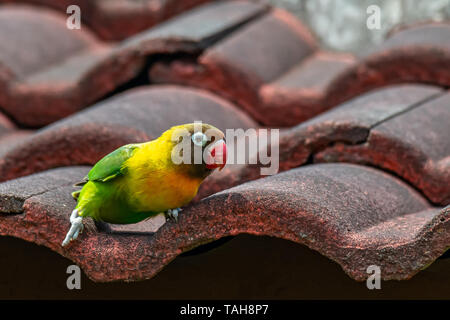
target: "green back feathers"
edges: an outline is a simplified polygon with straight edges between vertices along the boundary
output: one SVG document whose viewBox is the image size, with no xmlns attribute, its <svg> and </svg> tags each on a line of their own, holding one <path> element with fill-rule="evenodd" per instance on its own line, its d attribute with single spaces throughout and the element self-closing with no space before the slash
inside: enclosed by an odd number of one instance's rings
<svg viewBox="0 0 450 320">
<path fill-rule="evenodd" d="M 125 169 L 123 166 L 124 162 L 130 158 L 133 154 L 134 150 L 139 147 L 137 144 L 128 144 L 117 149 L 107 155 L 97 162 L 94 166 L 89 172 L 87 176 L 80 182 L 73 186 L 82 186 L 89 181 L 96 181 L 105 182 L 123 174 Z M 79 195 L 77 191 L 72 194 L 76 200 Z"/>
<path fill-rule="evenodd" d="M 89 181 L 100 181 L 104 182 L 114 178 L 119 175 L 123 174 L 123 163 L 131 157 L 135 149 L 139 146 L 135 144 L 129 144 L 119 148 L 107 155 L 94 165 L 94 166 L 90 171 L 87 176 Z"/>
</svg>

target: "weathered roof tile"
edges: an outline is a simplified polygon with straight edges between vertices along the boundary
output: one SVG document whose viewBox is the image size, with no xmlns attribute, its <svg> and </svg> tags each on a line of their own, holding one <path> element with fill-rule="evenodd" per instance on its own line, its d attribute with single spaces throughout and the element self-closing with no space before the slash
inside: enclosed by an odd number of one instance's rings
<svg viewBox="0 0 450 320">
<path fill-rule="evenodd" d="M 280 25 L 270 25 L 264 21 L 270 19 L 269 15 L 253 22 L 203 53 L 197 61 L 188 60 L 160 61 L 151 66 L 149 73 L 154 82 L 186 84 L 209 89 L 234 101 L 264 125 L 273 126 L 292 126 L 308 119 L 336 105 L 371 89 L 401 82 L 423 82 L 446 87 L 450 85 L 450 53 L 448 45 L 444 40 L 449 36 L 449 24 L 422 25 L 394 33 L 383 45 L 379 46 L 370 54 L 359 59 L 348 54 L 326 53 L 316 49 L 306 31 L 295 33 L 296 28 L 304 30 L 300 22 L 290 17 L 290 23 L 282 26 L 284 19 L 279 20 Z M 303 48 L 302 54 L 291 55 L 293 48 Z M 253 28 L 259 29 L 259 37 L 245 30 Z M 271 19 L 279 19 L 279 15 L 272 13 Z M 271 44 L 270 49 L 263 49 L 265 43 Z M 262 61 L 260 56 L 267 60 Z"/>
<path fill-rule="evenodd" d="M 347 161 L 361 163 L 369 163 L 394 172 L 410 182 L 425 194 L 433 202 L 446 205 L 450 203 L 450 138 L 450 107 L 450 92 L 446 93 L 422 103 L 401 114 L 375 125 L 371 129 L 365 143 L 351 146 L 347 145 L 337 144 L 322 151 L 315 158 L 320 161 Z"/>
<path fill-rule="evenodd" d="M 11 149 L 15 147 L 18 144 L 24 139 L 29 136 L 34 132 L 30 130 L 10 130 L 5 133 L 1 135 L 0 136 L 0 158 L 5 154 Z"/>
<path fill-rule="evenodd" d="M 155 28 L 141 33 L 113 46 L 99 41 L 84 28 L 80 30 L 67 30 L 64 17 L 50 10 L 10 5 L 0 7 L 0 107 L 17 122 L 23 125 L 36 127 L 50 123 L 77 111 L 105 95 L 140 74 L 146 63 L 148 57 L 154 54 L 164 54 L 181 53 L 192 54 L 200 51 L 217 39 L 223 37 L 232 30 L 264 12 L 266 7 L 256 3 L 235 1 L 215 3 L 195 9 Z"/>
<path fill-rule="evenodd" d="M 83 26 L 82 30 L 67 30 L 65 23 L 66 16 L 47 9 L 18 5 L 0 5 L 0 110 L 0 173 L 0 188 L 0 234 L 16 237 L 48 247 L 80 265 L 91 279 L 98 281 L 137 280 L 151 278 L 181 253 L 217 239 L 242 233 L 273 236 L 303 244 L 334 260 L 354 279 L 365 280 L 369 264 L 381 267 L 383 279 L 408 279 L 442 255 L 450 245 L 450 126 L 450 93 L 444 89 L 450 85 L 449 24 L 423 24 L 394 31 L 385 42 L 363 57 L 321 51 L 306 27 L 287 12 L 250 1 L 211 2 L 176 17 L 151 29 L 145 28 L 206 0 L 172 1 L 132 0 L 88 1 L 20 0 L 65 9 L 68 4 L 80 4 L 84 20 L 104 39 L 119 39 L 142 30 L 139 34 L 115 44 L 100 41 Z M 86 227 L 79 240 L 64 249 L 60 244 L 69 227 L 69 216 L 75 204 L 70 192 L 90 168 L 72 166 L 91 164 L 122 144 L 152 140 L 171 126 L 197 120 L 210 123 L 222 129 L 259 127 L 256 122 L 274 126 L 294 126 L 280 131 L 280 174 L 261 179 L 260 165 L 229 165 L 207 178 L 194 202 L 181 212 L 178 223 L 166 223 L 163 215 L 133 225 L 112 225 L 85 220 Z M 108 95 L 112 95 L 89 108 L 34 132 L 19 126 L 41 126 L 65 117 Z M 170 82 L 202 87 L 197 89 L 169 85 L 144 86 L 116 94 L 139 83 Z M 362 92 L 381 86 L 388 86 L 359 96 Z M 230 101 L 222 99 L 203 89 L 218 93 Z M 417 84 L 395 85 L 399 82 L 413 82 Z M 354 164 L 322 163 L 318 162 L 349 162 Z M 151 79 L 141 80 L 147 71 Z"/>
<path fill-rule="evenodd" d="M 0 211 L 4 213 L 23 213 L 23 205 L 25 200 L 33 196 L 38 195 L 63 186 L 72 186 L 77 179 L 81 179 L 84 177 L 80 175 L 80 171 L 87 175 L 87 169 L 57 169 L 40 174 L 33 175 L 25 178 L 13 180 L 10 183 L 0 184 L 0 194 L 2 195 L 0 199 Z"/>
<path fill-rule="evenodd" d="M 271 122 L 263 121 L 272 125 L 279 125 L 284 126 L 295 125 L 306 120 L 331 107 L 331 101 L 328 101 L 327 94 L 334 82 L 335 78 L 352 66 L 356 63 L 355 58 L 349 54 L 345 54 L 329 53 L 321 51 L 320 50 L 303 60 L 286 73 L 279 78 L 262 86 L 259 91 L 260 103 L 259 108 L 259 112 L 265 115 L 266 119 L 270 119 Z"/>
<path fill-rule="evenodd" d="M 75 203 L 69 194 L 73 187 L 57 186 L 37 194 L 22 194 L 21 185 L 31 189 L 47 175 L 58 174 L 75 179 L 81 177 L 87 171 L 82 168 L 59 169 L 7 182 L 1 185 L 2 190 L 11 190 L 10 185 L 18 187 L 0 195 L 6 202 L 13 196 L 23 201 L 23 214 L 10 215 L 0 214 L 0 234 L 18 237 L 46 246 L 79 264 L 90 278 L 96 281 L 140 280 L 152 277 L 179 254 L 201 244 L 227 236 L 242 233 L 274 236 L 304 244 L 337 262 L 353 279 L 362 280 L 367 277 L 367 266 L 376 265 L 382 269 L 382 279 L 407 279 L 427 266 L 442 254 L 450 244 L 450 213 L 448 209 L 433 208 L 414 190 L 396 178 L 377 170 L 361 166 L 345 164 L 321 164 L 303 167 L 241 185 L 209 197 L 185 209 L 181 214 L 177 223 L 166 223 L 154 233 L 120 233 L 98 232 L 90 219 L 84 222 L 88 225 L 78 240 L 65 249 L 59 245 L 69 225 L 69 215 Z"/>
<path fill-rule="evenodd" d="M 150 68 L 150 77 L 153 81 L 162 82 L 185 83 L 191 85 L 207 88 L 237 102 L 259 121 L 264 122 L 262 114 L 257 108 L 259 98 L 258 93 L 260 86 L 279 77 L 316 50 L 317 44 L 307 29 L 297 20 L 284 11 L 276 9 L 246 25 L 205 51 L 195 63 L 181 60 L 157 63 Z"/>
<path fill-rule="evenodd" d="M 25 3 L 34 4 L 51 7 L 65 13 L 70 5 L 76 5 L 80 7 L 82 21 L 95 31 L 98 36 L 105 40 L 121 40 L 141 31 L 151 27 L 178 14 L 195 6 L 210 1 L 208 0 L 185 0 L 181 1 L 173 0 L 142 0 L 138 1 L 128 0 L 110 0 L 106 1 L 98 0 L 0 0 L 0 3 Z"/>
<path fill-rule="evenodd" d="M 268 8 L 265 6 L 257 3 L 246 1 L 219 1 L 193 9 L 153 28 L 144 31 L 134 36 L 127 39 L 119 44 L 119 48 L 126 47 L 136 48 L 145 50 L 145 43 L 151 40 L 168 40 L 186 42 L 190 43 L 198 49 L 204 48 L 218 40 L 227 36 L 228 34 L 252 20 L 267 12 Z"/>
<path fill-rule="evenodd" d="M 101 102 L 85 110 L 42 129 L 22 140 L 15 147 L 9 148 L 0 155 L 0 180 L 5 180 L 59 166 L 86 164 L 93 164 L 105 155 L 121 145 L 146 141 L 154 139 L 173 125 L 198 121 L 209 123 L 223 129 L 257 127 L 256 123 L 239 109 L 223 99 L 203 90 L 172 86 L 161 86 L 156 85 L 136 88 Z"/>
<path fill-rule="evenodd" d="M 5 134 L 9 132 L 15 128 L 15 126 L 9 118 L 4 115 L 5 114 L 0 113 L 0 138 Z"/>
<path fill-rule="evenodd" d="M 338 76 L 330 87 L 329 98 L 334 104 L 374 88 L 400 82 L 423 82 L 448 87 L 450 83 L 450 48 L 449 44 L 450 24 L 440 24 L 432 23 L 404 28 L 391 34 L 385 42 L 372 50 L 355 65 Z"/>
<path fill-rule="evenodd" d="M 425 194 L 429 200 L 437 204 L 446 205 L 450 202 L 450 188 L 449 183 L 450 171 L 448 138 L 450 134 L 448 106 L 448 93 L 436 87 L 421 85 L 397 85 L 364 94 L 338 106 L 333 109 L 297 126 L 281 131 L 279 148 L 280 160 L 280 169 L 284 170 L 315 161 L 340 162 L 340 161 L 367 164 L 391 171 L 408 181 Z M 200 197 L 240 183 L 260 177 L 260 165 L 227 165 L 223 171 L 209 178 L 200 189 Z"/>
<path fill-rule="evenodd" d="M 37 72 L 72 55 L 87 49 L 96 43 L 94 38 L 86 31 L 71 30 L 66 27 L 65 20 L 50 10 L 37 8 L 32 11 L 31 8 L 24 6 L 15 6 L 6 5 L 0 7 L 0 60 L 4 68 L 8 69 L 18 78 L 24 78 L 29 75 Z"/>
</svg>

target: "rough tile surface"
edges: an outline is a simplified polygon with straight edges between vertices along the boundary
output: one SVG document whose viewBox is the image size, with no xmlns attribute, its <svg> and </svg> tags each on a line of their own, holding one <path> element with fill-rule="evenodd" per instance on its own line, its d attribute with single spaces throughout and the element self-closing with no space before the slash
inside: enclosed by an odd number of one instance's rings
<svg viewBox="0 0 450 320">
<path fill-rule="evenodd" d="M 219 2 L 197 8 L 154 28 L 142 32 L 115 45 L 107 44 L 95 38 L 86 28 L 79 30 L 68 30 L 65 17 L 49 9 L 36 8 L 8 5 L 0 7 L 0 107 L 17 122 L 23 125 L 37 127 L 48 124 L 73 113 L 85 107 L 136 77 L 143 71 L 148 59 L 155 55 L 168 54 L 193 54 L 200 51 L 215 41 L 266 10 L 263 5 L 247 2 Z"/>
<path fill-rule="evenodd" d="M 450 33 L 449 24 L 426 24 L 404 29 L 392 34 L 382 45 L 373 49 L 369 55 L 359 58 L 346 54 L 328 53 L 317 49 L 312 38 L 300 22 L 285 14 L 275 10 L 268 16 L 252 23 L 246 29 L 256 28 L 264 36 L 280 33 L 264 40 L 243 28 L 241 32 L 228 38 L 209 49 L 196 61 L 186 60 L 162 61 L 150 67 L 150 77 L 154 82 L 186 84 L 209 89 L 234 101 L 264 125 L 273 126 L 291 126 L 302 122 L 349 99 L 372 89 L 403 82 L 422 82 L 448 87 L 450 83 L 448 72 L 450 61 L 448 41 L 445 41 Z M 302 50 L 303 55 L 290 55 L 297 44 L 297 50 Z M 272 64 L 258 60 L 260 56 L 272 59 Z M 266 42 L 274 45 L 267 49 L 260 48 Z M 271 18 L 279 21 L 277 25 L 268 22 Z M 247 46 L 256 51 L 245 50 Z"/>
<path fill-rule="evenodd" d="M 206 247 L 216 247 L 239 234 L 276 237 L 301 244 L 338 263 L 352 279 L 365 280 L 369 264 L 381 266 L 383 279 L 408 279 L 432 263 L 450 247 L 450 125 L 450 84 L 449 25 L 444 23 L 426 23 L 393 31 L 383 44 L 361 57 L 321 50 L 307 28 L 289 13 L 251 1 L 214 1 L 192 8 L 208 0 L 171 1 L 147 0 L 75 1 L 83 10 L 82 30 L 66 29 L 65 0 L 20 0 L 28 5 L 0 4 L 0 182 L 0 235 L 19 238 L 49 248 L 79 265 L 92 280 L 101 282 L 142 280 L 152 278 L 170 262 L 184 252 L 194 255 Z M 264 127 L 280 128 L 280 142 L 267 147 L 279 147 L 279 173 L 269 177 L 262 177 L 262 165 L 228 164 L 221 172 L 215 172 L 203 183 L 195 200 L 181 212 L 179 221 L 166 223 L 163 215 L 132 225 L 111 225 L 86 219 L 82 238 L 63 249 L 60 244 L 69 227 L 69 216 L 75 205 L 73 183 L 78 182 L 100 158 L 123 144 L 154 139 L 171 126 L 196 120 L 210 123 L 224 130 L 233 128 L 254 129 L 256 136 L 262 137 Z M 258 155 L 251 153 L 248 160 L 258 159 Z"/>
<path fill-rule="evenodd" d="M 0 214 L 0 234 L 14 236 L 46 246 L 79 264 L 90 278 L 96 281 L 131 280 L 140 280 L 152 277 L 179 254 L 194 247 L 226 236 L 244 233 L 273 236 L 301 243 L 336 261 L 353 279 L 362 280 L 367 277 L 367 267 L 374 264 L 381 267 L 383 279 L 407 279 L 439 257 L 450 244 L 450 217 L 448 207 L 444 209 L 431 207 L 418 193 L 394 177 L 376 170 L 361 166 L 345 164 L 318 164 L 296 169 L 235 187 L 216 194 L 184 210 L 177 223 L 173 222 L 166 223 L 154 233 L 152 228 L 146 233 L 124 233 L 98 232 L 91 220 L 85 221 L 86 226 L 80 240 L 63 249 L 60 244 L 69 225 L 69 215 L 75 203 L 69 194 L 73 187 L 62 184 L 44 191 L 32 190 L 50 175 L 54 174 L 56 170 L 3 183 L 0 195 L 2 199 L 14 196 L 22 204 L 23 214 Z M 86 168 L 66 168 L 56 172 L 76 181 L 86 173 Z"/>
<path fill-rule="evenodd" d="M 105 155 L 124 144 L 142 142 L 157 138 L 160 134 L 172 126 L 196 121 L 200 121 L 214 125 L 223 130 L 231 128 L 241 128 L 245 129 L 257 126 L 255 122 L 232 104 L 203 90 L 171 86 L 145 86 L 128 91 L 101 102 L 85 110 L 40 130 L 19 142 L 15 147 L 6 148 L 0 157 L 0 180 L 5 180 L 60 166 L 90 164 L 94 164 Z"/>
<path fill-rule="evenodd" d="M 66 14 L 68 8 L 73 5 L 77 5 L 80 9 L 82 22 L 91 28 L 101 38 L 105 40 L 121 40 L 170 18 L 200 4 L 208 2 L 210 0 L 141 0 L 139 1 L 129 0 L 26 0 L 0 0 L 0 3 L 14 3 L 35 4 L 52 8 Z"/>
<path fill-rule="evenodd" d="M 352 162 L 374 166 L 393 172 L 411 183 L 425 194 L 430 201 L 443 205 L 449 204 L 450 188 L 450 173 L 448 137 L 450 136 L 448 98 L 448 93 L 436 87 L 421 85 L 397 85 L 368 93 L 335 107 L 331 110 L 297 126 L 281 131 L 279 144 L 280 170 L 290 169 L 310 162 Z M 223 171 L 207 180 L 200 190 L 201 197 L 249 180 L 260 178 L 260 165 L 227 165 Z"/>
</svg>

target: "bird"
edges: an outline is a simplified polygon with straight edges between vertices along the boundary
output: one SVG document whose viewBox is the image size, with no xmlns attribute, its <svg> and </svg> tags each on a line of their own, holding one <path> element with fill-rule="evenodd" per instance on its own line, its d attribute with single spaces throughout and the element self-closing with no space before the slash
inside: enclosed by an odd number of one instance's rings
<svg viewBox="0 0 450 320">
<path fill-rule="evenodd" d="M 224 132 L 213 126 L 205 123 L 196 122 L 171 127 L 158 138 L 149 142 L 129 144 L 122 146 L 105 156 L 95 164 L 84 179 L 74 186 L 82 186 L 82 189 L 71 193 L 77 203 L 70 216 L 71 227 L 62 243 L 63 247 L 68 245 L 72 240 L 76 240 L 83 229 L 83 219 L 89 217 L 97 221 L 115 224 L 130 224 L 139 222 L 164 212 L 167 219 L 177 220 L 180 208 L 188 204 L 196 195 L 202 181 L 216 169 L 222 170 L 226 163 L 226 145 Z"/>
</svg>

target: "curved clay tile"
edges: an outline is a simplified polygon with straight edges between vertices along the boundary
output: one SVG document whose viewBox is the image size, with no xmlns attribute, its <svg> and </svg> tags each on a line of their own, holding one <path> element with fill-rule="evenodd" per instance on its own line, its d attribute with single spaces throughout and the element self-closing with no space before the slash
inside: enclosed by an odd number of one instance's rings
<svg viewBox="0 0 450 320">
<path fill-rule="evenodd" d="M 196 62 L 180 60 L 156 62 L 149 70 L 151 80 L 157 82 L 181 83 L 208 89 L 236 102 L 260 122 L 270 125 L 279 125 L 275 121 L 269 120 L 277 117 L 276 113 L 268 113 L 261 104 L 258 91 L 262 85 L 275 80 L 309 57 L 317 48 L 316 42 L 306 27 L 287 12 L 277 9 L 272 9 L 268 14 L 259 18 L 243 27 L 205 51 Z"/>
<path fill-rule="evenodd" d="M 58 10 L 65 14 L 69 6 L 76 5 L 80 7 L 81 15 L 81 20 L 88 26 L 101 38 L 105 40 L 122 40 L 139 32 L 155 25 L 187 10 L 203 3 L 209 2 L 211 0 L 185 0 L 181 1 L 177 0 L 141 0 L 137 1 L 133 0 L 110 0 L 106 1 L 100 0 L 0 0 L 0 3 L 24 3 L 50 7 Z"/>
<path fill-rule="evenodd" d="M 0 138 L 4 135 L 14 130 L 16 127 L 11 121 L 9 118 L 4 115 L 5 114 L 0 113 Z"/>
<path fill-rule="evenodd" d="M 20 129 L 4 114 L 0 113 L 0 155 L 13 146 L 14 146 L 20 141 L 32 133 L 30 130 L 24 130 Z"/>
<path fill-rule="evenodd" d="M 396 85 L 364 94 L 297 126 L 281 131 L 279 150 L 281 171 L 312 162 L 351 162 L 371 165 L 393 172 L 407 181 L 426 195 L 429 200 L 437 204 L 446 205 L 450 203 L 450 167 L 449 156 L 450 152 L 449 135 L 450 110 L 448 107 L 450 94 L 436 87 L 421 85 Z M 260 167 L 256 165 L 227 165 L 223 171 L 207 179 L 200 189 L 200 197 L 228 188 L 240 183 L 260 177 Z"/>
<path fill-rule="evenodd" d="M 408 111 L 373 126 L 364 144 L 348 145 L 338 143 L 323 150 L 315 156 L 315 160 L 328 162 L 345 161 L 360 163 L 367 163 L 394 172 L 409 182 L 424 193 L 432 202 L 444 205 L 450 204 L 450 113 L 450 91 L 442 95 L 424 102 Z"/>
<path fill-rule="evenodd" d="M 0 234 L 17 237 L 48 247 L 78 264 L 93 281 L 141 280 L 151 278 L 181 253 L 200 245 L 228 236 L 243 233 L 273 236 L 303 244 L 337 262 L 351 278 L 362 280 L 368 277 L 367 268 L 372 265 L 380 266 L 382 279 L 408 279 L 442 255 L 450 245 L 450 214 L 449 207 L 443 209 L 430 206 L 417 192 L 396 178 L 380 171 L 362 166 L 347 164 L 317 164 L 296 169 L 241 185 L 215 194 L 183 210 L 177 223 L 170 221 L 155 231 L 151 225 L 137 233 L 130 232 L 98 231 L 90 218 L 84 221 L 86 227 L 78 240 L 63 248 L 60 244 L 69 226 L 69 216 L 75 202 L 69 193 L 75 189 L 70 185 L 85 175 L 89 168 L 75 167 L 56 169 L 6 182 L 0 185 Z"/>
<path fill-rule="evenodd" d="M 108 45 L 94 38 L 86 28 L 79 30 L 69 30 L 66 26 L 66 17 L 47 9 L 10 5 L 0 6 L 0 107 L 17 122 L 23 125 L 37 127 L 56 121 L 87 106 L 141 73 L 150 56 L 156 54 L 172 54 L 177 53 L 196 54 L 216 40 L 225 36 L 234 29 L 266 11 L 266 7 L 256 3 L 235 1 L 215 3 L 197 8 L 155 28 L 143 32 L 116 45 Z"/>
<path fill-rule="evenodd" d="M 300 22 L 290 17 L 291 24 L 283 25 L 278 10 L 270 15 L 255 21 L 207 50 L 195 62 L 187 60 L 161 61 L 151 66 L 149 73 L 153 82 L 187 84 L 208 89 L 233 101 L 249 112 L 256 119 L 267 126 L 291 126 L 302 122 L 336 105 L 368 90 L 397 83 L 408 82 L 428 83 L 446 87 L 450 86 L 450 24 L 428 24 L 400 30 L 366 56 L 359 59 L 347 54 L 328 53 L 315 49 L 305 32 L 295 33 L 301 26 Z M 255 36 L 251 28 L 258 29 L 260 33 L 274 36 L 267 38 Z M 269 50 L 260 50 L 263 44 L 271 44 L 276 41 Z M 282 66 L 275 72 L 268 66 Z M 258 46 L 253 43 L 256 38 L 262 45 Z M 295 48 L 304 54 L 295 55 Z M 256 63 L 262 68 L 250 68 Z M 267 21 L 271 19 L 279 23 Z"/>
<path fill-rule="evenodd" d="M 284 126 L 296 125 L 334 106 L 333 102 L 327 98 L 327 94 L 334 82 L 335 78 L 355 64 L 355 58 L 349 54 L 341 54 L 318 51 L 275 80 L 262 86 L 259 91 L 260 105 L 259 109 L 261 113 L 267 115 L 265 123 Z"/>
<path fill-rule="evenodd" d="M 33 131 L 29 130 L 11 130 L 6 133 L 2 134 L 0 137 L 0 155 L 5 154 L 27 138 L 31 135 L 32 135 Z"/>
<path fill-rule="evenodd" d="M 107 154 L 123 144 L 147 141 L 156 138 L 163 132 L 172 126 L 196 121 L 200 121 L 214 125 L 222 129 L 256 127 L 256 123 L 232 104 L 204 90 L 173 86 L 163 86 L 155 85 L 136 88 L 101 102 L 85 110 L 53 124 L 22 140 L 17 144 L 3 151 L 0 157 L 0 176 L 2 181 L 59 166 L 86 164 L 93 164 Z"/>
<path fill-rule="evenodd" d="M 374 48 L 354 66 L 350 68 L 338 76 L 330 87 L 329 98 L 334 103 L 343 101 L 362 92 L 378 87 L 401 82 L 423 82 L 448 87 L 450 83 L 450 39 L 450 24 L 438 23 L 430 23 L 401 28 L 396 32 L 391 33 L 384 43 Z"/>
<path fill-rule="evenodd" d="M 67 29 L 65 21 L 60 16 L 49 10 L 43 9 L 37 9 L 33 11 L 28 7 L 4 5 L 0 7 L 0 106 L 6 113 L 19 122 L 33 125 L 68 114 L 69 110 L 68 104 L 74 103 L 73 82 L 97 59 L 104 54 L 105 47 L 101 46 L 87 30 L 80 31 Z M 58 67 L 62 65 L 67 67 L 64 73 Z"/>
</svg>

